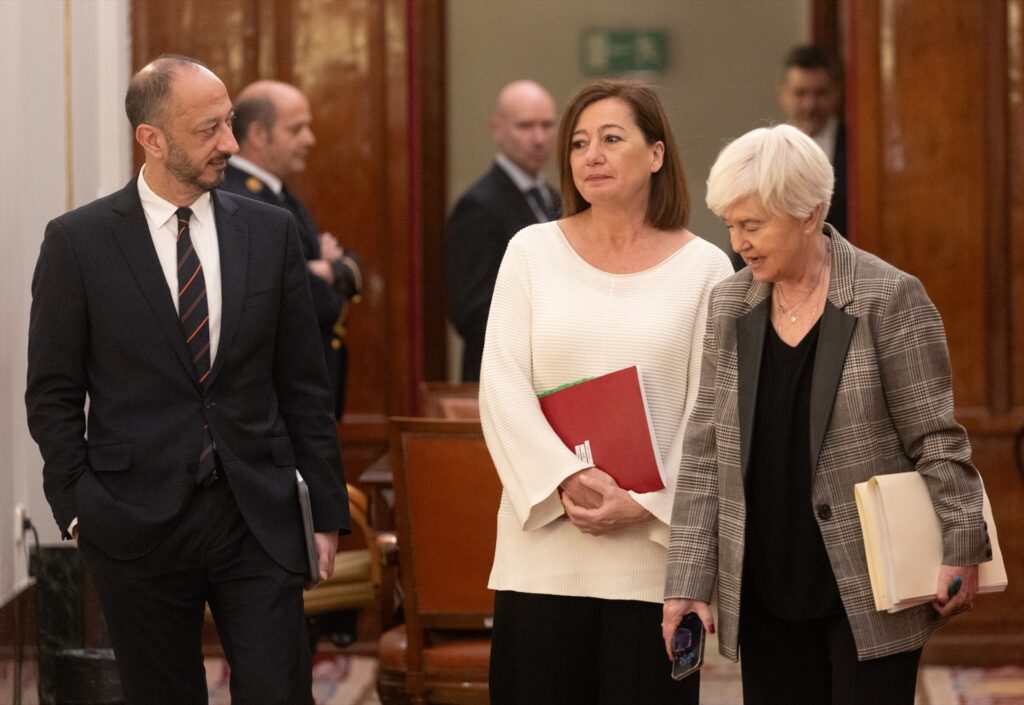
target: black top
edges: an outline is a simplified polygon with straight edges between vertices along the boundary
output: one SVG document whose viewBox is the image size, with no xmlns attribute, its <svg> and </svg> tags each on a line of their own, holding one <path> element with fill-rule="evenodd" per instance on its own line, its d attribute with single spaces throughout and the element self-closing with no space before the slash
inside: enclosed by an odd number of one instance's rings
<svg viewBox="0 0 1024 705">
<path fill-rule="evenodd" d="M 747 479 L 747 532 L 743 583 L 745 599 L 752 599 L 761 610 L 785 619 L 812 619 L 836 613 L 842 609 L 837 586 L 813 510 L 811 491 L 812 470 L 810 466 L 810 396 L 820 320 L 794 348 L 781 340 L 772 325 L 768 325 L 758 385 L 750 467 Z"/>
</svg>

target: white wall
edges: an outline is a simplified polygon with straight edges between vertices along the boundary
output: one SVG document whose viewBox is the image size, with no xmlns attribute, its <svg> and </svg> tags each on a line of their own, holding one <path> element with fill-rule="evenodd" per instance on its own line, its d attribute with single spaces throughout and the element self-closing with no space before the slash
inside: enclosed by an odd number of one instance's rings
<svg viewBox="0 0 1024 705">
<path fill-rule="evenodd" d="M 0 162 L 4 165 L 0 175 L 0 433 L 0 606 L 28 583 L 24 552 L 15 549 L 13 515 L 16 504 L 25 505 L 44 543 L 59 541 L 59 535 L 42 492 L 41 457 L 27 430 L 24 403 L 27 337 L 31 277 L 46 222 L 73 206 L 81 205 L 126 183 L 131 171 L 131 135 L 122 107 L 130 69 L 128 0 L 0 0 Z M 71 100 L 67 101 L 67 85 L 71 85 Z"/>
<path fill-rule="evenodd" d="M 579 40 L 584 29 L 657 29 L 669 32 L 669 66 L 665 72 L 647 77 L 658 89 L 681 150 L 688 179 L 692 209 L 690 230 L 728 250 L 726 230 L 704 204 L 706 177 L 717 154 L 728 141 L 753 128 L 781 120 L 776 97 L 782 74 L 781 63 L 788 47 L 809 41 L 810 15 L 809 0 L 447 0 L 448 45 L 448 206 L 487 169 L 495 151 L 486 126 L 499 88 L 511 80 L 530 77 L 548 87 L 560 109 L 591 77 L 581 74 Z M 453 332 L 449 338 L 449 376 L 456 380 L 461 352 L 459 339 Z M 548 179 L 557 185 L 553 158 Z"/>
</svg>

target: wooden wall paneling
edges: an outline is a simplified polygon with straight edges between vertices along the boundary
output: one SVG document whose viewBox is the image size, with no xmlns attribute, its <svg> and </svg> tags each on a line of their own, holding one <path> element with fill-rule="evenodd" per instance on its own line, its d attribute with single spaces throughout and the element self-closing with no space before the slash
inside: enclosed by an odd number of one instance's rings
<svg viewBox="0 0 1024 705">
<path fill-rule="evenodd" d="M 849 62 L 847 114 L 851 128 L 852 202 L 857 243 L 921 279 L 946 322 L 958 418 L 967 428 L 992 501 L 1010 579 L 1006 594 L 979 597 L 975 611 L 957 618 L 935 636 L 926 651 L 927 661 L 995 663 L 1024 660 L 1024 487 L 1013 463 L 1013 437 L 1024 421 L 1024 295 L 1024 182 L 1024 147 L 1021 0 L 989 0 L 967 4 L 956 0 L 850 0 L 846 26 Z"/>
<path fill-rule="evenodd" d="M 26 669 L 37 658 L 38 626 L 37 610 L 38 606 L 38 591 L 36 585 L 32 584 L 17 594 L 7 602 L 0 605 L 0 662 L 11 662 L 21 658 Z M 9 676 L 13 675 L 14 663 L 5 664 L 5 675 Z M 13 689 L 13 683 L 9 680 L 6 682 L 0 681 L 0 685 Z M 5 691 L 0 689 L 0 695 Z"/>
<path fill-rule="evenodd" d="M 394 279 L 388 262 L 394 249 L 403 247 L 405 232 L 395 234 L 389 222 L 389 210 L 404 207 L 404 193 L 392 191 L 388 173 L 389 137 L 385 123 L 389 100 L 387 84 L 390 57 L 385 45 L 384 10 L 378 2 L 334 0 L 278 0 L 278 76 L 301 87 L 309 96 L 314 114 L 313 128 L 319 142 L 311 150 L 306 173 L 295 179 L 297 192 L 305 197 L 323 230 L 336 234 L 342 244 L 358 252 L 364 265 L 364 291 L 362 301 L 352 306 L 347 321 L 347 338 L 350 356 L 346 413 L 341 429 L 347 476 L 354 480 L 363 467 L 384 451 L 389 387 L 402 382 L 381 365 L 402 342 L 389 336 L 391 296 L 400 295 L 406 278 Z"/>
<path fill-rule="evenodd" d="M 422 84 L 418 77 L 420 52 L 422 40 L 421 15 L 414 0 L 405 0 L 407 75 L 407 123 L 409 127 L 407 146 L 408 188 L 408 219 L 405 227 L 418 235 L 410 240 L 409 261 L 410 284 L 408 306 L 411 326 L 410 347 L 412 365 L 410 371 L 414 386 L 409 390 L 412 395 L 408 401 L 411 409 L 416 405 L 415 391 L 423 378 L 424 329 L 416 323 L 422 321 L 423 301 L 423 245 L 421 236 L 423 229 L 422 215 L 423 211 L 423 149 L 421 125 L 422 115 L 420 96 Z"/>
<path fill-rule="evenodd" d="M 933 2 L 882 0 L 878 5 L 878 55 L 869 59 L 878 62 L 878 173 L 865 175 L 878 181 L 878 202 L 857 204 L 861 212 L 874 210 L 878 225 L 876 232 L 863 234 L 862 244 L 897 266 L 920 278 L 944 317 L 955 371 L 954 382 L 958 404 L 970 407 L 987 406 L 985 341 L 986 277 L 988 223 L 985 168 L 986 140 L 983 112 L 986 97 L 983 77 L 985 68 L 985 3 L 963 3 L 958 0 L 937 0 Z M 941 91 L 922 75 L 941 80 Z M 979 42 L 964 42 L 964 36 L 978 36 Z"/>
<path fill-rule="evenodd" d="M 430 380 L 447 379 L 447 335 L 443 251 L 446 204 L 447 143 L 446 138 L 446 48 L 445 9 L 443 0 L 422 0 L 412 4 L 418 14 L 419 38 L 417 44 L 420 115 L 419 128 L 421 149 L 422 193 L 421 235 L 422 249 L 422 318 L 424 335 L 423 366 L 424 378 Z"/>
<path fill-rule="evenodd" d="M 385 161 L 387 151 L 381 117 L 385 109 L 384 79 L 386 59 L 378 41 L 380 16 L 372 3 L 338 2 L 334 0 L 305 0 L 279 3 L 288 24 L 278 39 L 279 76 L 303 89 L 309 97 L 314 113 L 313 129 L 318 142 L 310 151 L 306 172 L 294 178 L 293 188 L 307 200 L 322 230 L 334 233 L 343 245 L 357 251 L 363 260 L 365 289 L 362 301 L 352 306 L 348 319 L 350 362 L 347 408 L 353 415 L 384 415 L 385 405 L 377 390 L 383 389 L 387 381 L 376 362 L 384 351 L 383 342 L 386 291 L 380 286 L 381 270 L 389 251 L 389 233 L 380 198 L 388 194 Z"/>
<path fill-rule="evenodd" d="M 848 228 L 851 241 L 869 251 L 878 252 L 881 239 L 880 182 L 882 148 L 881 141 L 880 92 L 877 88 L 881 80 L 878 22 L 878 6 L 875 2 L 859 4 L 857 0 L 852 0 L 847 6 L 847 55 L 845 59 L 845 120 L 848 127 L 848 181 L 849 203 Z"/>
<path fill-rule="evenodd" d="M 420 246 L 413 238 L 412 225 L 419 216 L 413 212 L 412 171 L 419 168 L 418 155 L 410 151 L 414 127 L 410 119 L 409 91 L 411 78 L 408 72 L 409 60 L 407 39 L 413 0 L 384 0 L 380 3 L 384 15 L 382 44 L 387 56 L 385 81 L 387 101 L 384 117 L 387 130 L 387 175 L 389 192 L 397 199 L 387 207 L 387 219 L 391 240 L 388 256 L 389 282 L 393 288 L 389 303 L 389 354 L 385 357 L 387 374 L 401 384 L 389 385 L 387 399 L 389 415 L 401 415 L 411 411 L 421 362 L 413 359 L 412 336 L 422 339 L 422 323 L 418 311 L 411 305 L 414 300 L 411 289 L 421 284 L 421 273 L 414 269 L 419 257 L 414 258 L 412 248 Z M 381 439 L 386 441 L 386 429 L 381 425 Z"/>
<path fill-rule="evenodd" d="M 1012 386 L 1006 383 L 1010 375 L 1010 331 L 1011 309 L 1009 268 L 1011 257 L 1009 225 L 1010 215 L 1007 203 L 1009 181 L 1008 156 L 1009 134 L 1007 41 L 984 42 L 984 99 L 982 124 L 985 130 L 985 210 L 987 217 L 985 283 L 987 292 L 986 327 L 987 412 L 991 415 L 1004 415 L 1010 410 Z M 1008 37 L 1004 2 L 987 2 L 984 20 L 987 32 L 997 37 Z"/>
<path fill-rule="evenodd" d="M 131 7 L 133 69 L 137 70 L 161 53 L 180 53 L 199 59 L 217 73 L 233 96 L 241 87 L 257 78 L 259 52 L 261 31 L 266 31 L 262 26 L 261 0 L 218 0 L 214 2 L 199 0 L 178 0 L 172 3 L 156 2 L 149 0 L 133 0 Z"/>
<path fill-rule="evenodd" d="M 1010 275 L 1008 300 L 1010 304 L 1010 369 L 1015 372 L 1008 386 L 1011 390 L 1011 408 L 1024 410 L 1024 0 L 1009 0 L 1006 4 L 1006 35 L 1007 39 L 1006 70 L 1007 154 L 1009 158 L 1007 199 L 1009 212 L 1008 223 L 1009 238 L 1007 264 Z M 1020 418 L 1016 426 L 1024 428 L 1024 418 Z"/>
<path fill-rule="evenodd" d="M 837 0 L 811 0 L 811 41 L 816 45 L 831 51 L 837 56 L 842 56 L 839 31 L 840 23 L 840 15 L 839 4 Z"/>
</svg>

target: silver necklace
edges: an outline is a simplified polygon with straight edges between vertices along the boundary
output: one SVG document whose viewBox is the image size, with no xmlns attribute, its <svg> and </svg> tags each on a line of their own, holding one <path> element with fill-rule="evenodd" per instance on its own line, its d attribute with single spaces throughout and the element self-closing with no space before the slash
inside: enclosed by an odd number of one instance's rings
<svg viewBox="0 0 1024 705">
<path fill-rule="evenodd" d="M 784 292 L 781 283 L 775 283 L 774 287 L 778 290 L 779 296 L 777 303 L 779 309 L 789 320 L 791 324 L 795 324 L 799 318 L 798 309 L 816 292 L 822 280 L 823 274 L 830 260 L 830 241 L 826 240 L 826 245 L 825 256 L 817 274 L 814 286 L 795 304 L 791 304 Z M 817 306 L 813 307 L 816 311 Z"/>
</svg>

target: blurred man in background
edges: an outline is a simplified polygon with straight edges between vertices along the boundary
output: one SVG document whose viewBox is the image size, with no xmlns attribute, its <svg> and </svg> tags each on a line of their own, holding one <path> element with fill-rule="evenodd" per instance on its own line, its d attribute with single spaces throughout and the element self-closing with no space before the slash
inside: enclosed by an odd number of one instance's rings
<svg viewBox="0 0 1024 705">
<path fill-rule="evenodd" d="M 561 210 L 558 192 L 544 181 L 542 173 L 554 146 L 556 121 L 555 104 L 549 93 L 535 81 L 521 80 L 506 85 L 500 92 L 490 123 L 491 135 L 499 150 L 491 169 L 460 197 L 448 221 L 445 246 L 445 258 L 449 317 L 465 343 L 461 381 L 478 381 L 488 312 L 499 267 L 511 236 L 528 225 L 557 219 Z"/>
<path fill-rule="evenodd" d="M 788 123 L 796 127 L 815 140 L 827 155 L 834 168 L 836 180 L 834 194 L 826 220 L 842 234 L 847 236 L 847 186 L 846 129 L 840 113 L 841 76 L 838 64 L 829 53 L 817 46 L 806 45 L 793 48 L 787 56 L 784 65 L 784 79 L 779 94 L 779 101 Z"/>
<path fill-rule="evenodd" d="M 284 185 L 287 179 L 306 170 L 307 151 L 317 142 L 311 129 L 312 115 L 308 99 L 297 87 L 279 81 L 261 80 L 247 86 L 236 98 L 233 130 L 240 152 L 231 158 L 225 175 L 224 190 L 285 208 L 293 213 L 297 221 L 309 273 L 309 283 L 323 343 L 326 364 L 334 397 L 334 417 L 340 421 L 344 407 L 348 359 L 344 325 L 350 302 L 359 300 L 362 289 L 362 269 L 356 254 L 341 247 L 332 233 L 321 233 L 309 209 Z"/>
</svg>

